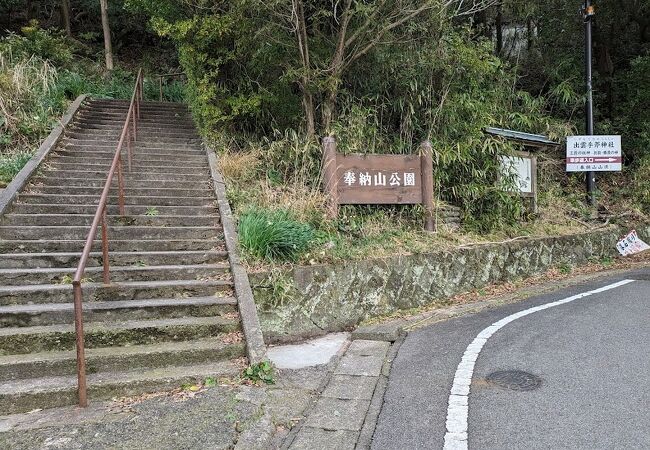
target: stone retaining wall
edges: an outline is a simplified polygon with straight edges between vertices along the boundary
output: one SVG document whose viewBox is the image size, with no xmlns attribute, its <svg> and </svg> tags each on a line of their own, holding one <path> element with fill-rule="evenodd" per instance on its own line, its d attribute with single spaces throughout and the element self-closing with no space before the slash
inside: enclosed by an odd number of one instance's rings
<svg viewBox="0 0 650 450">
<path fill-rule="evenodd" d="M 550 268 L 564 265 L 579 266 L 591 260 L 618 254 L 615 245 L 619 237 L 628 231 L 612 225 L 605 229 L 583 234 L 558 237 L 522 239 L 499 244 L 480 245 L 426 254 L 347 262 L 336 265 L 324 265 L 297 267 L 290 271 L 252 274 L 251 279 L 256 304 L 266 342 L 291 341 L 328 332 L 350 329 L 366 318 L 391 313 L 397 310 L 417 307 L 492 284 L 517 280 L 544 273 Z M 650 226 L 638 230 L 642 238 L 650 237 Z"/>
</svg>

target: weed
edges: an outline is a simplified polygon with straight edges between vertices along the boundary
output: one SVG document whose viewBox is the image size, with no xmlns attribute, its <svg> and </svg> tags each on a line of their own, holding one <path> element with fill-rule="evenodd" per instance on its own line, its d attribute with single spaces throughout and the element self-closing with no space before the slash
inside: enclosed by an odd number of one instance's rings
<svg viewBox="0 0 650 450">
<path fill-rule="evenodd" d="M 573 269 L 572 265 L 566 262 L 565 262 L 558 265 L 558 269 L 561 274 L 566 275 L 570 274 L 573 270 Z"/>
<path fill-rule="evenodd" d="M 57 284 L 65 285 L 70 284 L 72 284 L 73 280 L 73 278 L 69 275 L 65 275 L 59 280 L 58 280 Z"/>
<path fill-rule="evenodd" d="M 275 379 L 274 368 L 268 361 L 264 361 L 256 365 L 252 365 L 243 370 L 242 374 L 242 378 L 256 384 L 260 383 L 269 384 L 275 384 Z"/>
<path fill-rule="evenodd" d="M 11 154 L 4 156 L 0 156 L 0 186 L 3 186 L 9 183 L 18 172 L 20 172 L 27 162 L 31 159 L 32 155 L 27 152 L 19 152 L 17 153 Z"/>
<path fill-rule="evenodd" d="M 307 224 L 295 221 L 288 210 L 277 210 L 273 211 L 251 208 L 242 215 L 239 226 L 239 235 L 242 248 L 251 255 L 259 259 L 286 261 L 294 261 L 309 248 L 315 238 L 314 230 Z"/>
<path fill-rule="evenodd" d="M 600 259 L 600 264 L 604 267 L 611 267 L 615 262 L 613 258 L 611 256 L 607 255 L 603 255 Z"/>
<path fill-rule="evenodd" d="M 217 380 L 213 377 L 207 377 L 204 381 L 204 386 L 209 387 L 213 387 L 217 385 Z"/>
<path fill-rule="evenodd" d="M 159 214 L 159 212 L 157 208 L 153 207 L 148 207 L 145 213 L 146 216 L 158 216 Z"/>
</svg>

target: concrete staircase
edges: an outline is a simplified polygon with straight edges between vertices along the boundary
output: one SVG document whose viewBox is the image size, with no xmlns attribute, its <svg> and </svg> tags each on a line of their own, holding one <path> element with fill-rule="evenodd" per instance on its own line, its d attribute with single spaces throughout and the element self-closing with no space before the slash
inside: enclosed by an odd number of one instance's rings
<svg viewBox="0 0 650 450">
<path fill-rule="evenodd" d="M 96 241 L 83 285 L 89 399 L 96 399 L 159 390 L 202 379 L 238 373 L 239 367 L 233 360 L 246 355 L 226 247 L 208 160 L 185 105 L 167 103 L 145 102 L 142 111 L 131 173 L 125 159 L 126 217 L 118 216 L 115 191 L 109 201 L 109 223 L 111 286 L 102 284 L 101 241 Z M 76 362 L 71 279 L 74 274 L 118 140 L 128 108 L 128 101 L 92 100 L 81 107 L 56 149 L 52 151 L 7 213 L 0 220 L 0 412 L 7 414 L 76 403 Z"/>
</svg>

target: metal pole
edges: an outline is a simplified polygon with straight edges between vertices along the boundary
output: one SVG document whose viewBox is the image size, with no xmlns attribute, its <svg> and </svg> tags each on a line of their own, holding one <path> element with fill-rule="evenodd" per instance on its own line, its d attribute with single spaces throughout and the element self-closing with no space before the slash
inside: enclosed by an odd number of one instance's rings
<svg viewBox="0 0 650 450">
<path fill-rule="evenodd" d="M 73 283 L 74 305 L 74 313 L 75 325 L 76 343 L 77 365 L 78 389 L 78 403 L 80 407 L 85 407 L 88 405 L 87 398 L 86 370 L 85 361 L 84 336 L 83 323 L 82 300 L 82 294 L 81 283 L 76 281 Z"/>
<path fill-rule="evenodd" d="M 585 39 L 585 60 L 587 97 L 586 102 L 586 135 L 594 135 L 594 120 L 593 103 L 592 62 L 593 58 L 592 51 L 593 46 L 592 27 L 593 8 L 591 0 L 585 0 L 584 9 Z M 596 206 L 596 176 L 594 171 L 588 171 L 586 175 L 587 203 L 591 206 Z"/>
<path fill-rule="evenodd" d="M 119 214 L 124 217 L 125 214 L 125 208 L 124 187 L 124 183 L 122 170 L 121 153 L 118 162 L 117 168 L 118 174 L 118 198 Z"/>
<path fill-rule="evenodd" d="M 103 281 L 105 285 L 109 285 L 110 283 L 109 249 L 108 244 L 108 223 L 107 218 L 106 207 L 105 205 L 102 214 L 101 234 L 102 240 L 102 247 L 103 269 Z"/>
</svg>

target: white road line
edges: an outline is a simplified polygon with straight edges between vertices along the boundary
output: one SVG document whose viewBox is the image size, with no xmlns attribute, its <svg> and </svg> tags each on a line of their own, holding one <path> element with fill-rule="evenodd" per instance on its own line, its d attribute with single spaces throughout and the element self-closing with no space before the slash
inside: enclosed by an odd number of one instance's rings
<svg viewBox="0 0 650 450">
<path fill-rule="evenodd" d="M 561 300 L 527 309 L 508 316 L 502 319 L 481 331 L 467 348 L 457 369 L 455 375 L 448 402 L 444 450 L 466 450 L 468 446 L 468 431 L 469 399 L 470 387 L 476 361 L 483 347 L 489 338 L 499 330 L 513 321 L 536 312 L 575 301 L 576 300 L 623 286 L 635 281 L 633 280 L 624 280 L 598 289 L 575 295 Z"/>
</svg>

